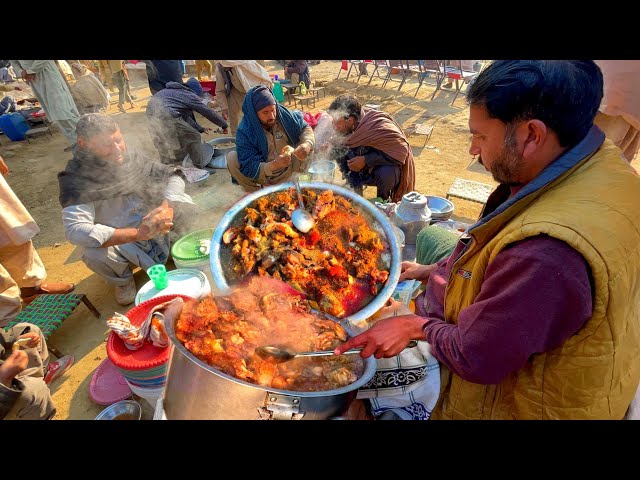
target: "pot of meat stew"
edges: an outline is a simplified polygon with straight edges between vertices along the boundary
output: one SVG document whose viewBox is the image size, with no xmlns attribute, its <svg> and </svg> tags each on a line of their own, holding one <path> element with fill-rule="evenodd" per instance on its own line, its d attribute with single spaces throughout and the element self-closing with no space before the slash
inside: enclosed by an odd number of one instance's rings
<svg viewBox="0 0 640 480">
<path fill-rule="evenodd" d="M 364 370 L 361 376 L 353 383 L 337 389 L 311 392 L 295 391 L 268 388 L 242 380 L 226 374 L 195 357 L 175 336 L 175 319 L 165 323 L 167 333 L 174 347 L 170 361 L 163 403 L 166 418 L 170 420 L 250 420 L 254 419 L 277 420 L 324 420 L 340 415 L 355 396 L 355 391 L 369 381 L 375 373 L 377 363 L 372 356 L 364 360 Z"/>
<path fill-rule="evenodd" d="M 274 388 L 248 382 L 228 374 L 202 361 L 194 355 L 177 339 L 175 326 L 171 321 L 166 325 L 167 333 L 174 346 L 168 372 L 163 406 L 167 419 L 226 419 L 230 420 L 271 419 L 283 420 L 288 419 L 319 420 L 328 419 L 341 415 L 358 390 L 373 378 L 376 368 L 376 360 L 372 357 L 363 360 L 362 374 L 353 382 L 339 388 L 317 391 L 297 391 Z M 328 190 L 344 198 L 360 212 L 379 234 L 386 247 L 385 267 L 388 271 L 388 277 L 378 288 L 376 294 L 361 308 L 339 318 L 328 316 L 333 320 L 339 322 L 348 336 L 353 336 L 368 328 L 367 319 L 382 307 L 393 293 L 400 274 L 401 252 L 394 230 L 387 217 L 370 202 L 351 191 L 335 185 L 317 182 L 301 183 L 302 190 L 309 189 L 319 193 Z M 222 255 L 224 250 L 223 235 L 231 226 L 246 215 L 245 209 L 261 197 L 293 188 L 293 182 L 266 187 L 242 198 L 224 215 L 213 233 L 210 254 L 211 271 L 219 294 L 228 295 L 239 281 L 229 275 L 227 259 Z"/>
</svg>

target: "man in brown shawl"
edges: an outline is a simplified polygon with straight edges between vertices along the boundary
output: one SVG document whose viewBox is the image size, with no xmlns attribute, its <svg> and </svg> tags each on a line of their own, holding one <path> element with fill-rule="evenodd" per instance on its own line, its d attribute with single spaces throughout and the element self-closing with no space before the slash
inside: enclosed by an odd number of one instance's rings
<svg viewBox="0 0 640 480">
<path fill-rule="evenodd" d="M 410 144 L 401 128 L 390 115 L 380 111 L 363 108 L 356 97 L 349 95 L 340 95 L 329 106 L 328 113 L 332 116 L 334 128 L 341 134 L 346 136 L 344 143 L 347 150 L 336 150 L 338 163 L 349 184 L 361 194 L 364 185 L 377 186 L 377 196 L 385 200 L 389 198 L 396 202 L 401 200 L 402 196 L 415 189 L 415 172 L 414 161 Z"/>
</svg>

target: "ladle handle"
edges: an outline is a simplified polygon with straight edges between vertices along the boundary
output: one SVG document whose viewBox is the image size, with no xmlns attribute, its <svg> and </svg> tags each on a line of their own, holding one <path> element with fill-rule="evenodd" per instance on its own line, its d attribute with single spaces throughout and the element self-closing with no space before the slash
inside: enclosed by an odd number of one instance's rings
<svg viewBox="0 0 640 480">
<path fill-rule="evenodd" d="M 319 351 L 305 352 L 297 353 L 295 357 L 309 356 L 313 357 L 318 356 L 330 356 L 334 355 L 332 350 L 328 351 Z M 342 353 L 345 354 L 351 354 L 358 353 L 363 349 L 361 348 L 353 348 Z"/>
<path fill-rule="evenodd" d="M 296 180 L 295 185 L 300 208 L 304 210 L 305 207 L 304 206 L 302 195 L 300 187 L 299 182 L 300 181 Z"/>
<path fill-rule="evenodd" d="M 304 352 L 296 354 L 296 356 L 324 356 L 333 355 L 333 351 L 316 351 L 314 352 Z M 361 352 L 364 349 L 361 347 L 350 349 L 341 354 L 352 354 Z M 405 348 L 412 348 L 417 346 L 417 341 L 411 340 Z"/>
</svg>

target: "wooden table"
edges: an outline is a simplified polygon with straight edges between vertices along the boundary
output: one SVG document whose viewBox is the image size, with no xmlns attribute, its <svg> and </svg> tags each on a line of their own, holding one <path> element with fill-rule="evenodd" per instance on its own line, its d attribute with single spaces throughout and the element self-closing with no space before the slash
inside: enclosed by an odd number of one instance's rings
<svg viewBox="0 0 640 480">
<path fill-rule="evenodd" d="M 292 105 L 291 104 L 292 95 L 296 94 L 297 90 L 299 87 L 299 85 L 295 85 L 290 83 L 286 84 L 280 84 L 283 88 L 284 92 L 287 97 L 288 101 L 288 105 Z"/>
<path fill-rule="evenodd" d="M 308 95 L 293 95 L 294 103 L 294 109 L 295 107 L 296 109 L 298 101 L 300 103 L 300 107 L 303 111 L 304 110 L 303 106 L 306 101 L 306 103 L 308 108 L 309 102 L 313 102 L 313 107 L 314 109 L 316 105 L 315 104 L 316 98 L 312 93 L 311 95 L 307 94 Z"/>
<path fill-rule="evenodd" d="M 324 86 L 320 87 L 312 87 L 308 89 L 307 88 L 307 92 L 315 96 L 318 101 L 319 99 L 319 95 L 321 91 L 323 94 L 323 98 L 326 97 L 326 90 Z"/>
</svg>

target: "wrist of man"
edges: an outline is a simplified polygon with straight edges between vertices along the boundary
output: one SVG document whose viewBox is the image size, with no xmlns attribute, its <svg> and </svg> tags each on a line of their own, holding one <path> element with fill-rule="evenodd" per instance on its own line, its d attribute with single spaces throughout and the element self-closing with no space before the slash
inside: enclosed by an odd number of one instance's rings
<svg viewBox="0 0 640 480">
<path fill-rule="evenodd" d="M 421 327 L 421 336 L 423 340 L 428 341 L 427 338 L 427 331 L 430 326 L 430 321 L 428 320 L 427 319 Z"/>
<path fill-rule="evenodd" d="M 302 144 L 306 144 L 307 146 L 306 150 L 307 154 L 311 153 L 313 150 L 313 144 L 311 142 L 307 141 Z"/>
<path fill-rule="evenodd" d="M 135 241 L 143 241 L 147 240 L 151 238 L 150 233 L 151 233 L 151 229 L 146 225 L 140 225 L 136 230 Z"/>
</svg>

